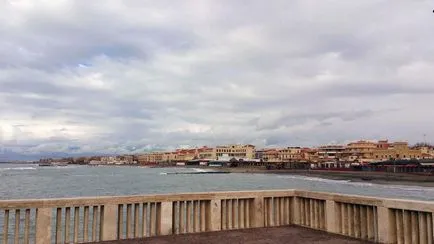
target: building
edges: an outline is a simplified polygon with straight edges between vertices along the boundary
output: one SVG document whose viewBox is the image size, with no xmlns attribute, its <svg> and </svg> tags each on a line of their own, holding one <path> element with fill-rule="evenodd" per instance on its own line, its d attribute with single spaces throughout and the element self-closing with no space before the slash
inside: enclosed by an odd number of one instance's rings
<svg viewBox="0 0 434 244">
<path fill-rule="evenodd" d="M 141 154 L 137 156 L 138 163 L 143 164 L 152 164 L 159 163 L 163 161 L 164 152 L 151 152 L 147 153 Z"/>
<path fill-rule="evenodd" d="M 361 140 L 360 141 L 349 143 L 346 147 L 342 155 L 343 159 L 343 160 L 353 162 L 364 163 L 368 163 L 374 161 L 374 152 L 377 151 L 377 143 L 369 141 Z"/>
<path fill-rule="evenodd" d="M 376 162 L 377 161 L 385 161 L 393 159 L 394 160 L 403 160 L 418 159 L 422 159 L 426 157 L 421 149 L 412 149 L 409 147 L 407 142 L 393 142 L 395 143 L 390 143 L 388 147 L 385 149 L 379 149 L 374 152 L 373 156 Z"/>
<path fill-rule="evenodd" d="M 326 145 L 318 147 L 318 151 L 317 153 L 318 155 L 318 159 L 321 161 L 331 161 L 336 162 L 334 161 L 339 161 L 343 160 L 345 154 L 345 150 L 346 150 L 345 146 L 339 145 Z"/>
<path fill-rule="evenodd" d="M 204 146 L 204 147 L 198 149 L 199 157 L 199 159 L 214 160 L 218 159 L 217 158 L 216 148 L 212 148 Z"/>
<path fill-rule="evenodd" d="M 274 163 L 281 162 L 281 159 L 279 157 L 279 149 L 265 149 L 262 156 L 262 160 L 265 162 Z"/>
<path fill-rule="evenodd" d="M 224 155 L 226 155 L 230 157 L 248 159 L 254 159 L 255 157 L 255 146 L 251 145 L 242 145 L 235 144 L 231 145 L 217 146 L 215 150 L 216 150 L 216 158 L 221 157 Z"/>
<path fill-rule="evenodd" d="M 184 162 L 196 159 L 200 158 L 199 157 L 199 152 L 197 148 L 192 148 L 194 149 L 177 149 L 175 152 L 175 160 L 178 162 Z"/>
<path fill-rule="evenodd" d="M 280 161 L 284 162 L 293 161 L 299 161 L 303 159 L 304 157 L 301 147 L 286 147 L 288 148 L 280 149 L 278 158 L 279 156 Z"/>
</svg>

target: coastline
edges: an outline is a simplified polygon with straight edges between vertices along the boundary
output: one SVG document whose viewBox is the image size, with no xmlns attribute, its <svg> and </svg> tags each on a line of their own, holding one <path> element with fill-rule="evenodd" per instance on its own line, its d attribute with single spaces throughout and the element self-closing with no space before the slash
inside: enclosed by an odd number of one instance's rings
<svg viewBox="0 0 434 244">
<path fill-rule="evenodd" d="M 227 171 L 231 173 L 261 174 L 273 174 L 294 175 L 334 180 L 345 180 L 353 182 L 363 182 L 376 184 L 391 185 L 415 186 L 428 187 L 434 187 L 434 176 L 423 175 L 403 173 L 375 172 L 342 171 L 332 171 L 310 170 L 291 170 L 287 169 L 277 170 L 269 170 L 261 168 L 214 168 L 206 167 L 209 169 L 213 169 L 219 171 Z"/>
</svg>

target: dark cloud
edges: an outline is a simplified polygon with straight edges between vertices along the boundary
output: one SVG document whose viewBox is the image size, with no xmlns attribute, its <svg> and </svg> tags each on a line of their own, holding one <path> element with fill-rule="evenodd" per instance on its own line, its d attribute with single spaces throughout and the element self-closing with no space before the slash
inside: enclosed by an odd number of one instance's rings
<svg viewBox="0 0 434 244">
<path fill-rule="evenodd" d="M 433 135 L 431 108 L 433 93 L 434 40 L 432 14 L 427 10 L 429 1 L 399 1 L 391 5 L 381 1 L 342 2 L 334 0 L 311 3 L 304 1 L 275 1 L 266 4 L 262 1 L 160 1 L 156 2 L 140 1 L 43 2 L 22 0 L 0 2 L 0 143 L 9 155 L 38 155 L 54 153 L 123 153 L 190 145 L 214 145 L 224 143 L 253 143 L 259 146 L 312 145 L 362 138 L 388 138 L 419 140 L 419 134 Z"/>
</svg>

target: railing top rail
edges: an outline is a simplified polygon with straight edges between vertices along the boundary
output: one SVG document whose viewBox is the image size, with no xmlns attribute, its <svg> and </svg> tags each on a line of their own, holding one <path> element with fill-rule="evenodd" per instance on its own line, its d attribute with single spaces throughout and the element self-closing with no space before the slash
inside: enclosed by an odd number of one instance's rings
<svg viewBox="0 0 434 244">
<path fill-rule="evenodd" d="M 32 208 L 63 207 L 90 206 L 113 204 L 129 204 L 147 202 L 182 201 L 201 200 L 228 199 L 239 198 L 271 197 L 288 196 L 294 196 L 348 203 L 375 206 L 379 206 L 391 208 L 421 211 L 427 211 L 434 212 L 434 202 L 384 198 L 332 193 L 307 191 L 289 189 L 287 190 L 273 190 L 251 191 L 200 192 L 194 193 L 161 194 L 147 195 L 117 196 L 82 197 L 74 198 L 38 199 L 6 200 L 0 200 L 0 209 Z"/>
<path fill-rule="evenodd" d="M 208 200 L 219 199 L 242 198 L 248 198 L 274 196 L 294 196 L 294 190 L 290 189 L 288 190 L 274 190 L 252 191 L 233 191 L 211 192 L 183 193 L 165 194 L 143 195 L 113 196 L 84 197 L 70 198 L 37 199 L 0 200 L 0 208 L 9 209 L 18 208 L 31 208 L 54 207 L 90 206 L 93 205 L 118 204 L 128 204 L 146 202 L 182 201 L 195 200 Z"/>
</svg>

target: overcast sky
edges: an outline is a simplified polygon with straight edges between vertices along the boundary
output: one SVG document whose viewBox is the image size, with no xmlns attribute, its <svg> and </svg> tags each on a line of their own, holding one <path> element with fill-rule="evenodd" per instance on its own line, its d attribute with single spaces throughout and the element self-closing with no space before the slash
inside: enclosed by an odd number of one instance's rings
<svg viewBox="0 0 434 244">
<path fill-rule="evenodd" d="M 137 152 L 147 149 L 232 143 L 250 143 L 260 146 L 313 146 L 329 143 L 343 143 L 358 139 L 376 139 L 407 140 L 412 143 L 425 140 L 433 142 L 434 135 L 434 0 L 276 0 L 266 1 L 260 0 L 132 1 L 98 0 L 0 0 L 0 159 L 14 155 L 48 155 L 52 153 L 114 153 Z"/>
</svg>

